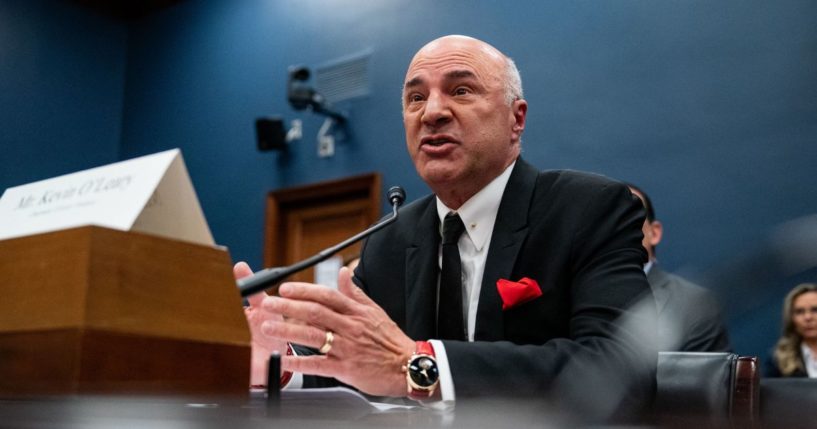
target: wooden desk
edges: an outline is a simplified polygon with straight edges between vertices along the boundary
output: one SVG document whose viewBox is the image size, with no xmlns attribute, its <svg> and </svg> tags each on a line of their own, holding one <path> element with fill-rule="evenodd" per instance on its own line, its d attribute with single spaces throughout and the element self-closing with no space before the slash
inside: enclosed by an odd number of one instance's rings
<svg viewBox="0 0 817 429">
<path fill-rule="evenodd" d="M 54 232 L 0 241 L 0 398 L 27 395 L 124 392 L 148 394 L 246 393 L 250 361 L 250 334 L 232 272 L 230 258 L 225 249 L 199 245 L 143 234 L 96 227 L 81 227 Z"/>
</svg>

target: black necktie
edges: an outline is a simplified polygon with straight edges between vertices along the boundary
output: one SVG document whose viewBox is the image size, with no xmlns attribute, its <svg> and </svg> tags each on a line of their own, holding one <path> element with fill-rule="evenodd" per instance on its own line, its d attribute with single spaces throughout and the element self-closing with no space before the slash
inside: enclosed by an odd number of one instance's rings
<svg viewBox="0 0 817 429">
<path fill-rule="evenodd" d="M 445 218 L 443 224 L 442 257 L 438 311 L 438 333 L 439 339 L 466 340 L 465 330 L 463 320 L 463 310 L 461 264 L 457 243 L 459 238 L 466 228 L 457 213 L 450 213 Z"/>
</svg>

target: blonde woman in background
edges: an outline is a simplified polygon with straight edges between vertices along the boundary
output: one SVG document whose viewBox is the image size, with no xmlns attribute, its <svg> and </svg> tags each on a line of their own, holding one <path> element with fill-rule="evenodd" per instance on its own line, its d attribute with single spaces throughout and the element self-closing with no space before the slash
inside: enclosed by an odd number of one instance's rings
<svg viewBox="0 0 817 429">
<path fill-rule="evenodd" d="M 797 286 L 789 292 L 785 298 L 783 308 L 783 332 L 774 349 L 772 358 L 767 362 L 766 375 L 770 377 L 804 377 L 817 378 L 817 284 L 811 283 L 805 283 Z"/>
</svg>

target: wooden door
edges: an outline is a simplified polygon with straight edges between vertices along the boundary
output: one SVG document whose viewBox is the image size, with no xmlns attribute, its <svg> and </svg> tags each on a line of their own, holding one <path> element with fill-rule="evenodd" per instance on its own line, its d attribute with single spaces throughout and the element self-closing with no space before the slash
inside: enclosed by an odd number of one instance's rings
<svg viewBox="0 0 817 429">
<path fill-rule="evenodd" d="M 359 176 L 269 192 L 267 200 L 266 227 L 264 251 L 264 262 L 266 267 L 286 266 L 307 258 L 356 234 L 376 222 L 380 217 L 381 179 L 378 172 Z M 314 269 L 311 268 L 291 276 L 288 280 L 314 282 Z M 344 263 L 358 255 L 360 250 L 360 242 L 340 252 Z"/>
</svg>

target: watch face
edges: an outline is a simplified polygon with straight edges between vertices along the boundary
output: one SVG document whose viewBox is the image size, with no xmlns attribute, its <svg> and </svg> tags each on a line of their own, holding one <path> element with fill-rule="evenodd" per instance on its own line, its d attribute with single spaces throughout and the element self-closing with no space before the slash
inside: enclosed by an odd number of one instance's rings
<svg viewBox="0 0 817 429">
<path fill-rule="evenodd" d="M 424 387 L 429 387 L 434 385 L 437 381 L 439 377 L 439 372 L 436 363 L 432 358 L 425 356 L 418 356 L 409 363 L 408 372 L 413 382 L 419 386 Z"/>
</svg>

